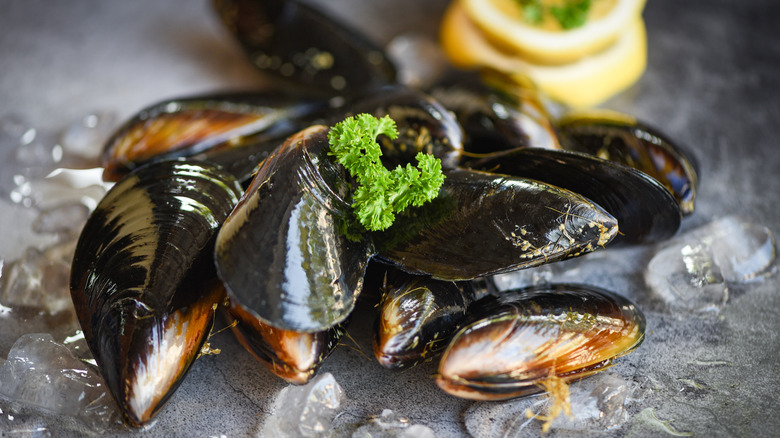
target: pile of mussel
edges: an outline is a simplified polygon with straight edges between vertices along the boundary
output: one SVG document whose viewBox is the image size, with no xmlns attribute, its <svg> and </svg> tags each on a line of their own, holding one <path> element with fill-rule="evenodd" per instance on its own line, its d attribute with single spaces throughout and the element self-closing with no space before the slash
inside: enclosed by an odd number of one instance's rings
<svg viewBox="0 0 780 438">
<path fill-rule="evenodd" d="M 408 367 L 442 354 L 436 383 L 449 394 L 472 399 L 502 399 L 540 392 L 539 382 L 553 376 L 569 381 L 595 373 L 643 342 L 645 322 L 641 311 L 620 295 L 584 285 L 560 284 L 497 292 L 489 276 L 584 254 L 606 246 L 655 242 L 672 236 L 693 208 L 697 172 L 683 151 L 656 130 L 623 115 L 586 113 L 552 119 L 531 89 L 495 88 L 476 75 L 459 74 L 419 91 L 396 84 L 394 67 L 379 47 L 308 5 L 294 1 L 215 0 L 216 9 L 254 64 L 278 85 L 277 90 L 178 98 L 144 108 L 118 129 L 104 147 L 104 179 L 117 182 L 93 212 L 81 234 L 72 265 L 71 294 L 85 337 L 126 423 L 137 427 L 149 422 L 175 390 L 202 349 L 217 314 L 225 315 L 240 343 L 275 374 L 298 385 L 311 379 L 343 334 L 361 290 L 382 293 L 373 345 L 378 362 L 389 368 Z M 387 231 L 369 232 L 357 225 L 350 203 L 355 181 L 328 153 L 327 127 L 357 112 L 391 116 L 398 124 L 398 139 L 379 137 L 385 166 L 406 165 L 420 150 L 440 157 L 446 178 L 437 198 L 424 206 L 408 208 Z"/>
</svg>

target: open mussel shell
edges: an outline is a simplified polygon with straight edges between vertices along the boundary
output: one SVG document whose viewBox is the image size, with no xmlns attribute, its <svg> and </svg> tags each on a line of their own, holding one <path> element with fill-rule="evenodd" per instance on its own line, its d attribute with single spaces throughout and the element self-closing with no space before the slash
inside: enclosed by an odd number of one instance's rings
<svg viewBox="0 0 780 438">
<path fill-rule="evenodd" d="M 72 299 L 86 340 L 110 392 L 117 402 L 126 422 L 133 426 L 141 426 L 149 421 L 174 392 L 197 356 L 210 331 L 216 306 L 224 297 L 224 290 L 216 275 L 212 254 L 217 230 L 237 202 L 241 189 L 233 177 L 213 164 L 181 161 L 167 161 L 142 167 L 115 184 L 92 213 L 81 233 L 73 259 L 70 286 Z"/>
<path fill-rule="evenodd" d="M 223 280 L 232 303 L 251 315 L 274 327 L 293 331 L 316 332 L 326 330 L 344 320 L 352 310 L 361 287 L 367 263 L 374 251 L 369 239 L 353 239 L 348 238 L 350 226 L 354 221 L 351 206 L 344 199 L 350 193 L 345 169 L 330 158 L 326 126 L 313 126 L 292 136 L 261 164 L 255 177 L 237 206 L 225 222 L 218 235 L 215 254 L 219 276 Z"/>
<path fill-rule="evenodd" d="M 102 157 L 105 181 L 117 181 L 133 169 L 149 162 L 188 157 L 212 161 L 224 166 L 240 180 L 250 171 L 288 136 L 309 125 L 311 120 L 329 107 L 326 101 L 296 99 L 292 97 L 266 92 L 247 92 L 239 94 L 216 94 L 167 100 L 145 108 L 124 123 L 106 143 Z M 241 170 L 232 172 L 233 167 Z"/>
<path fill-rule="evenodd" d="M 496 296 L 489 296 L 470 307 L 468 319 L 455 335 L 442 356 L 436 381 L 443 390 L 457 397 L 480 400 L 500 400 L 542 392 L 542 382 L 552 377 L 568 382 L 594 374 L 612 363 L 613 359 L 626 354 L 639 346 L 644 339 L 645 319 L 641 311 L 627 299 L 619 295 L 590 286 L 570 284 L 537 286 L 504 292 Z"/>
<path fill-rule="evenodd" d="M 391 369 L 407 368 L 431 359 L 444 349 L 457 328 L 458 322 L 465 317 L 468 305 L 478 297 L 487 293 L 486 288 L 481 286 L 489 284 L 484 281 L 473 283 L 469 281 L 458 282 L 432 279 L 431 277 L 410 274 L 388 266 L 382 288 L 383 292 L 373 338 L 373 348 L 375 357 L 382 366 Z"/>
<path fill-rule="evenodd" d="M 466 280 L 538 265 L 589 252 L 607 244 L 617 233 L 617 221 L 600 206 L 577 194 L 551 185 L 527 179 L 470 170 L 445 170 L 445 179 L 437 198 L 420 207 L 410 208 L 398 215 L 393 225 L 384 232 L 374 234 L 379 257 L 396 265 L 407 272 L 430 275 L 435 278 L 446 280 Z"/>
<path fill-rule="evenodd" d="M 616 161 L 642 171 L 660 182 L 671 191 L 679 203 L 683 214 L 693 213 L 698 180 L 697 172 L 690 155 L 680 146 L 676 144 L 658 130 L 628 116 L 613 112 L 590 110 L 569 114 L 558 122 L 557 127 L 563 147 L 568 150 L 587 153 L 612 161 Z"/>
<path fill-rule="evenodd" d="M 214 0 L 214 5 L 224 24 L 237 39 L 253 64 L 262 71 L 272 76 L 281 83 L 288 84 L 291 90 L 307 95 L 329 96 L 346 94 L 394 83 L 396 74 L 395 69 L 381 49 L 356 31 L 347 27 L 309 5 L 295 0 Z"/>
<path fill-rule="evenodd" d="M 226 312 L 226 318 L 230 325 L 234 334 L 241 344 L 261 363 L 271 372 L 290 383 L 297 384 L 305 384 L 313 378 L 325 360 L 335 348 L 346 330 L 346 323 L 340 323 L 329 329 L 323 331 L 310 333 L 279 329 L 264 323 L 240 307 L 231 304 Z"/>
<path fill-rule="evenodd" d="M 422 92 L 401 86 L 387 86 L 355 98 L 351 104 L 345 105 L 348 115 L 367 113 L 379 118 L 387 115 L 397 123 L 398 137 L 393 140 L 383 135 L 377 140 L 382 148 L 382 162 L 389 170 L 399 165 L 403 167 L 408 163 L 416 163 L 415 158 L 418 152 L 426 153 L 440 159 L 443 168 L 457 168 L 463 146 L 463 130 L 453 114 L 432 97 Z M 344 117 L 339 115 L 337 120 L 333 120 L 333 124 L 341 121 Z"/>
<path fill-rule="evenodd" d="M 654 243 L 668 238 L 675 234 L 681 224 L 682 214 L 679 205 L 667 188 L 645 173 L 624 165 L 586 154 L 566 151 L 531 148 L 522 148 L 509 151 L 495 153 L 469 163 L 470 167 L 496 173 L 539 180 L 577 193 L 599 205 L 617 219 L 620 231 L 612 244 Z"/>
</svg>

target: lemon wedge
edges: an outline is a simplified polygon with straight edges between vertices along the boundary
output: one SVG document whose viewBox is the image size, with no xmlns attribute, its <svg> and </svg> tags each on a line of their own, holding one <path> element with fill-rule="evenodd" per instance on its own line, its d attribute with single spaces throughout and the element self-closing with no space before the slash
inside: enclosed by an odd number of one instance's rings
<svg viewBox="0 0 780 438">
<path fill-rule="evenodd" d="M 585 25 L 566 30 L 550 25 L 538 26 L 527 22 L 523 17 L 523 11 L 518 0 L 461 0 L 467 14 L 493 44 L 537 64 L 556 64 L 569 63 L 598 52 L 613 44 L 626 29 L 640 16 L 646 0 L 592 0 Z"/>
<path fill-rule="evenodd" d="M 646 36 L 644 24 L 640 16 L 634 17 L 625 31 L 618 36 L 617 40 L 605 49 L 570 63 L 559 65 L 542 65 L 530 62 L 521 57 L 495 46 L 467 14 L 463 4 L 471 0 L 454 1 L 445 12 L 440 30 L 442 47 L 446 55 L 455 66 L 463 68 L 474 68 L 485 67 L 504 72 L 519 83 L 527 82 L 528 78 L 543 92 L 553 99 L 573 107 L 594 106 L 633 84 L 645 71 L 647 59 Z"/>
</svg>

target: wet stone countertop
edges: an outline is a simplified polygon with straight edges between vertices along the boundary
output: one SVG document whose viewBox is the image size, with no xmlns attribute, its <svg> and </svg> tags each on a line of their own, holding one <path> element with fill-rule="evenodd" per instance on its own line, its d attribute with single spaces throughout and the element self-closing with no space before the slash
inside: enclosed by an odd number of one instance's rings
<svg viewBox="0 0 780 438">
<path fill-rule="evenodd" d="M 780 373 L 776 372 L 780 361 L 780 278 L 769 265 L 750 278 L 751 263 L 772 257 L 772 235 L 780 232 L 780 41 L 776 32 L 780 3 L 773 0 L 649 0 L 644 15 L 648 30 L 649 67 L 639 82 L 602 106 L 633 115 L 659 128 L 694 152 L 701 176 L 695 214 L 685 219 L 677 238 L 664 244 L 603 251 L 556 266 L 499 279 L 506 286 L 541 279 L 586 282 L 620 293 L 635 301 L 648 317 L 645 343 L 606 372 L 572 387 L 574 417 L 555 424 L 549 436 L 655 436 L 666 434 L 704 436 L 776 436 L 780 431 Z M 19 162 L 34 163 L 38 153 L 45 162 L 63 151 L 45 149 L 88 115 L 112 126 L 145 106 L 164 99 L 221 90 L 258 88 L 264 84 L 218 21 L 207 1 L 166 0 L 49 2 L 40 0 L 5 0 L 0 15 L 0 163 L 0 258 L 3 264 L 2 291 L 5 295 L 22 260 L 36 261 L 65 236 L 78 232 L 67 227 L 84 219 L 79 207 L 41 218 L 52 198 L 100 199 L 101 189 L 89 188 L 75 195 L 54 183 L 42 183 L 32 166 L 19 178 Z M 89 423 L 79 412 L 61 416 L 0 396 L 0 436 L 79 436 L 92 430 L 115 436 L 261 436 L 273 412 L 288 409 L 275 404 L 286 384 L 263 369 L 226 331 L 209 340 L 222 353 L 201 358 L 149 429 L 136 432 L 116 423 Z M 539 412 L 542 399 L 537 397 L 504 403 L 476 403 L 447 396 L 434 385 L 435 362 L 401 373 L 384 370 L 370 358 L 371 307 L 360 304 L 347 338 L 322 368 L 342 387 L 345 398 L 333 423 L 335 436 L 346 436 L 387 410 L 439 436 L 537 436 L 540 422 L 526 420 L 526 412 Z M 446 2 L 336 0 L 317 3 L 383 44 L 411 31 L 433 38 Z M 0 300 L 0 366 L 22 334 L 47 332 L 82 356 L 85 347 L 69 338 L 74 332 L 66 290 L 40 309 L 20 308 Z M 723 278 L 686 296 L 671 294 L 659 285 L 682 248 L 695 249 L 716 242 L 721 249 L 715 257 Z M 48 265 L 36 280 L 45 285 L 68 273 L 57 263 Z M 36 139 L 28 138 L 30 156 L 18 156 L 18 137 L 35 129 Z M 0 367 L 0 394 L 6 391 L 15 371 Z M 110 402 L 102 418 L 112 420 Z"/>
</svg>

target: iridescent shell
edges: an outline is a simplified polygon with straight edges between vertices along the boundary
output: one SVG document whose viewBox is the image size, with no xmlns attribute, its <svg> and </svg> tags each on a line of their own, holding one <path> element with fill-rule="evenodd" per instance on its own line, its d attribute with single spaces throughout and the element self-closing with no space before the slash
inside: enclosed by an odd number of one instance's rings
<svg viewBox="0 0 780 438">
<path fill-rule="evenodd" d="M 645 320 L 641 311 L 627 299 L 619 295 L 589 286 L 569 284 L 559 284 L 533 287 L 505 292 L 474 304 L 470 310 L 469 320 L 463 323 L 442 356 L 436 381 L 443 390 L 457 397 L 480 400 L 500 400 L 542 392 L 540 383 L 553 376 L 569 382 L 595 373 L 610 365 L 615 358 L 626 354 L 639 346 L 644 338 Z"/>
</svg>

